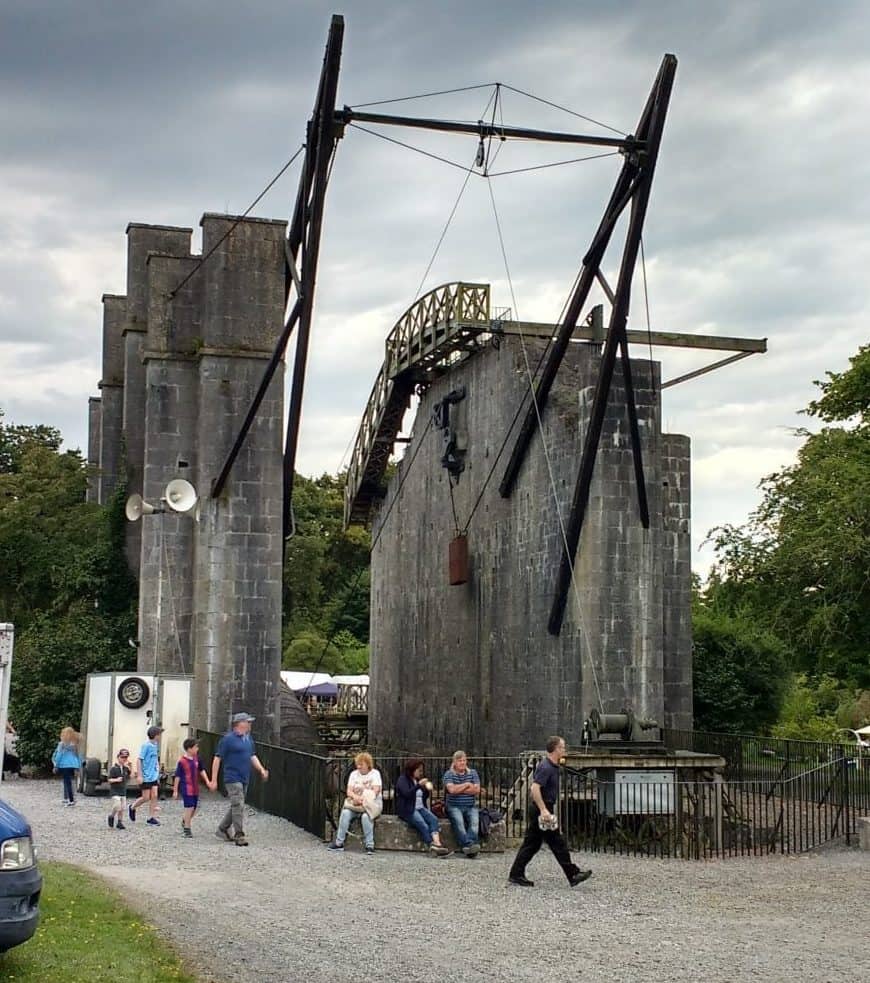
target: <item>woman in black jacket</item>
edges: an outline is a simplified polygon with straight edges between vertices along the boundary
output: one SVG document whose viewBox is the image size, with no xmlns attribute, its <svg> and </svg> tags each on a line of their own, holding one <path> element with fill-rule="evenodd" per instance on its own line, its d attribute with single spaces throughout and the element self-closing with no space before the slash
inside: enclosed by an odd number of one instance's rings
<svg viewBox="0 0 870 983">
<path fill-rule="evenodd" d="M 405 762 L 403 773 L 397 780 L 395 786 L 396 812 L 399 817 L 415 829 L 432 854 L 441 857 L 449 855 L 451 851 L 444 847 L 440 839 L 438 818 L 428 809 L 427 805 L 432 788 L 432 783 L 423 778 L 423 762 L 420 758 L 412 757 Z"/>
</svg>

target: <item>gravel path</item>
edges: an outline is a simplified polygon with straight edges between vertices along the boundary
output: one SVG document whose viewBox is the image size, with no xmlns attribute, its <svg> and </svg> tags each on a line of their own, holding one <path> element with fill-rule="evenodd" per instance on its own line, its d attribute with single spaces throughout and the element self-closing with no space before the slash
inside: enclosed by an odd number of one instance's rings
<svg viewBox="0 0 870 983">
<path fill-rule="evenodd" d="M 442 983 L 601 981 L 789 981 L 845 983 L 870 980 L 867 903 L 870 880 L 870 855 L 853 850 L 830 850 L 811 856 L 716 862 L 661 861 L 583 854 L 578 862 L 595 869 L 592 880 L 569 890 L 553 858 L 545 851 L 529 867 L 535 889 L 514 888 L 505 882 L 512 855 L 436 860 L 421 855 L 329 853 L 317 839 L 284 821 L 261 813 L 248 818 L 249 849 L 219 842 L 212 834 L 224 801 L 206 793 L 192 841 L 180 838 L 180 805 L 165 803 L 160 829 L 138 822 L 123 833 L 106 828 L 107 800 L 79 798 L 75 808 L 62 808 L 60 782 L 21 781 L 2 784 L 2 796 L 30 819 L 41 858 L 68 861 L 102 874 L 187 954 L 193 941 L 199 948 L 193 960 L 208 981 L 249 980 L 316 983 L 438 980 Z M 454 962 L 454 950 L 468 954 Z"/>
</svg>

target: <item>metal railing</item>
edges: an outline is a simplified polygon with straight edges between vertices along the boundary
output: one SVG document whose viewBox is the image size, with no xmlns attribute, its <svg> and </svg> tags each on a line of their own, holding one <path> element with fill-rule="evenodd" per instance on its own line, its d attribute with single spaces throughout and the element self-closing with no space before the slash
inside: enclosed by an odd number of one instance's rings
<svg viewBox="0 0 870 983">
<path fill-rule="evenodd" d="M 661 737 L 668 748 L 716 754 L 725 758 L 727 763 L 723 774 L 727 780 L 781 782 L 810 771 L 821 766 L 844 759 L 850 771 L 850 797 L 852 805 L 859 813 L 870 814 L 870 754 L 852 745 L 839 742 L 818 742 L 751 735 L 664 729 Z"/>
<path fill-rule="evenodd" d="M 524 834 L 529 790 L 523 786 L 522 776 L 528 774 L 529 778 L 538 759 L 524 756 L 478 757 L 469 754 L 468 763 L 479 773 L 481 784 L 480 807 L 499 811 L 505 819 L 507 837 L 520 838 Z M 395 815 L 395 784 L 407 759 L 407 755 L 375 754 L 375 766 L 382 776 L 383 784 L 384 814 Z M 452 755 L 422 757 L 425 777 L 434 784 L 430 803 L 444 799 L 444 791 L 442 781 L 443 775 L 452 766 Z M 353 755 L 337 759 L 335 798 L 330 812 L 336 822 L 343 801 L 347 778 L 354 767 Z"/>
<path fill-rule="evenodd" d="M 319 755 L 256 742 L 257 756 L 270 773 L 269 781 L 263 782 L 254 771 L 246 796 L 246 802 L 259 810 L 284 818 L 319 837 L 323 836 L 327 817 L 326 809 L 330 759 Z M 221 735 L 198 730 L 200 758 L 209 770 Z"/>
<path fill-rule="evenodd" d="M 737 754 L 721 775 L 685 780 L 652 781 L 641 773 L 623 775 L 621 780 L 600 780 L 595 770 L 563 769 L 559 807 L 560 826 L 571 849 L 645 856 L 701 859 L 800 853 L 841 838 L 848 844 L 856 834 L 857 816 L 867 809 L 864 799 L 870 768 L 855 768 L 854 759 L 840 755 L 823 760 L 830 748 L 811 742 L 787 742 L 801 747 L 780 747 L 766 739 L 748 736 L 669 732 L 667 739 L 683 747 L 722 755 Z M 266 784 L 253 775 L 247 799 L 255 807 L 288 820 L 318 836 L 337 823 L 349 774 L 354 767 L 352 754 L 329 757 L 257 743 L 258 755 L 271 774 Z M 531 779 L 542 753 L 527 752 L 520 755 L 493 757 L 468 755 L 469 765 L 478 771 L 481 781 L 480 806 L 502 812 L 509 842 L 523 837 L 529 817 Z M 384 814 L 395 814 L 395 785 L 407 756 L 374 752 L 375 765 L 383 779 Z M 425 775 L 433 782 L 433 802 L 444 798 L 442 776 L 452 765 L 451 755 L 422 757 Z M 209 767 L 219 739 L 218 734 L 199 731 L 201 760 Z M 765 772 L 761 777 L 744 777 L 750 768 Z"/>
<path fill-rule="evenodd" d="M 455 282 L 441 285 L 419 298 L 399 319 L 386 340 L 384 361 L 380 369 L 361 420 L 348 469 L 345 491 L 345 525 L 368 522 L 372 504 L 384 494 L 381 485 L 388 462 L 415 384 L 444 369 L 464 353 L 476 350 L 490 338 L 490 289 L 488 284 Z"/>
<path fill-rule="evenodd" d="M 648 856 L 701 859 L 800 853 L 842 837 L 848 845 L 855 833 L 855 814 L 850 791 L 850 768 L 842 758 L 785 780 L 728 781 L 720 777 L 713 781 L 648 782 L 644 781 L 602 782 L 577 772 L 563 776 L 560 818 L 566 840 L 572 849 Z"/>
</svg>

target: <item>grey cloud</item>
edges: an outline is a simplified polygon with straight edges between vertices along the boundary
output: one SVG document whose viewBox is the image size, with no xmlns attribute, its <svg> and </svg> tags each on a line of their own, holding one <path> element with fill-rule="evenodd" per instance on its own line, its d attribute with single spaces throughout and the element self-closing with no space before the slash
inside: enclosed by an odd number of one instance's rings
<svg viewBox="0 0 870 983">
<path fill-rule="evenodd" d="M 339 101 L 354 103 L 498 79 L 626 129 L 633 127 L 663 52 L 674 51 L 681 60 L 647 224 L 646 247 L 654 328 L 768 336 L 771 351 L 665 393 L 665 417 L 672 429 L 693 434 L 704 498 L 696 509 L 696 540 L 703 524 L 758 500 L 754 486 L 773 455 L 794 452 L 787 428 L 807 422 L 796 414 L 826 368 L 841 368 L 866 336 L 867 199 L 870 60 L 865 52 L 870 13 L 859 1 L 824 6 L 791 0 L 702 4 L 689 0 L 603 4 L 597 2 L 397 4 L 383 0 L 349 8 Z M 203 210 L 241 211 L 301 142 L 319 70 L 332 3 L 309 2 L 75 4 L 0 2 L 3 156 L 0 165 L 0 241 L 15 246 L 0 253 L 0 342 L 21 344 L 10 364 L 25 378 L 41 379 L 42 392 L 30 394 L 20 380 L 0 397 L 10 418 L 61 425 L 70 443 L 85 445 L 86 399 L 99 377 L 100 294 L 124 291 L 124 228 L 129 220 L 195 226 Z M 350 129 L 339 147 L 329 197 L 303 435 L 301 466 L 315 472 L 335 468 L 370 389 L 386 333 L 411 300 L 463 180 L 462 173 Z M 493 181 L 520 311 L 526 319 L 556 317 L 619 169 L 616 157 Z M 456 278 L 491 280 L 494 303 L 511 305 L 485 182 L 473 176 L 426 285 Z M 596 131 L 591 125 L 508 91 L 503 94 L 507 122 Z M 399 110 L 476 120 L 490 93 L 479 91 L 393 106 Z M 758 477 L 717 496 L 715 476 L 726 448 L 745 448 L 747 473 L 757 465 Z M 461 161 L 471 161 L 476 141 L 390 130 L 390 135 Z M 517 167 L 574 156 L 568 149 L 505 145 L 498 166 Z M 288 216 L 296 175 L 288 175 L 257 210 L 259 215 Z M 705 359 L 664 351 L 666 378 Z M 632 326 L 645 325 L 640 276 L 636 279 Z"/>
</svg>

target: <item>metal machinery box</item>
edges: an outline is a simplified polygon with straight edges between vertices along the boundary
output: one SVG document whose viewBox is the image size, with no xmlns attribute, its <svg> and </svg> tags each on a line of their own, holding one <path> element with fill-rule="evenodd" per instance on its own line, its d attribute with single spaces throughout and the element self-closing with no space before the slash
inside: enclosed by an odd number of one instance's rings
<svg viewBox="0 0 870 983">
<path fill-rule="evenodd" d="M 658 770 L 654 771 L 636 770 L 598 769 L 598 813 L 609 816 L 626 815 L 669 815 L 675 812 L 675 776 L 672 770 Z"/>
</svg>

